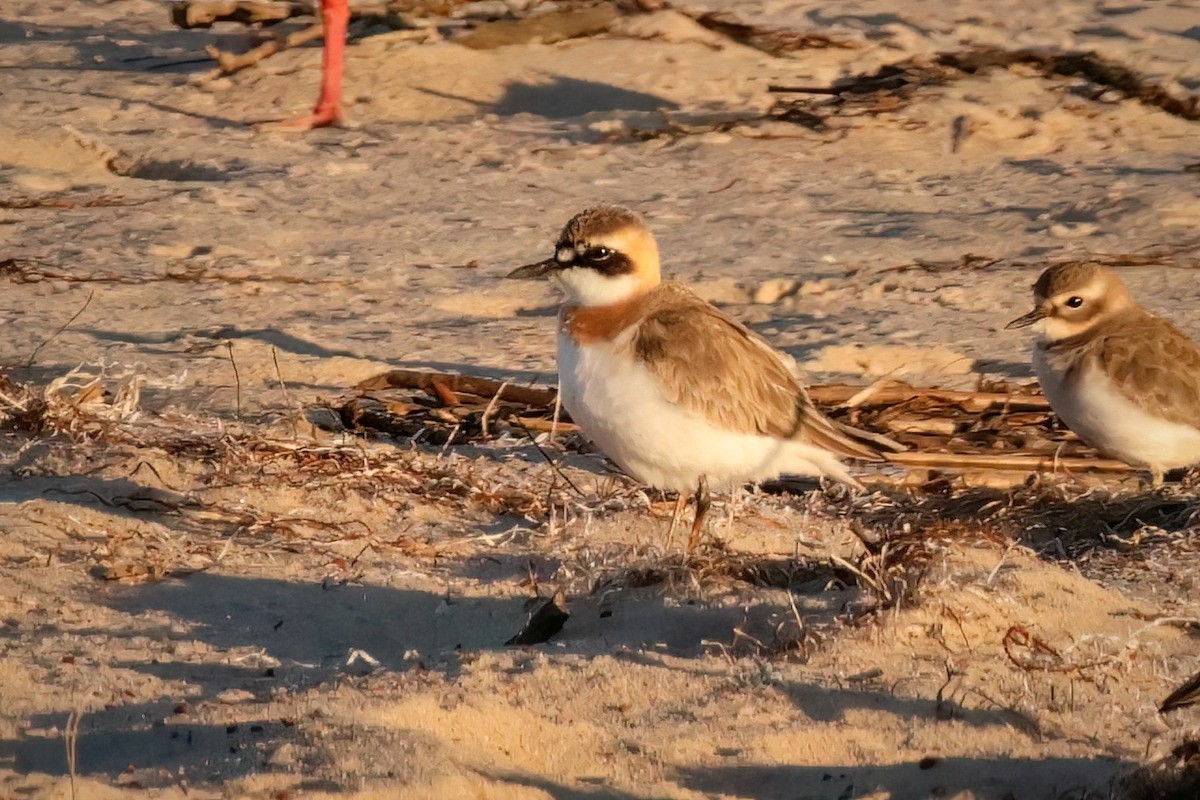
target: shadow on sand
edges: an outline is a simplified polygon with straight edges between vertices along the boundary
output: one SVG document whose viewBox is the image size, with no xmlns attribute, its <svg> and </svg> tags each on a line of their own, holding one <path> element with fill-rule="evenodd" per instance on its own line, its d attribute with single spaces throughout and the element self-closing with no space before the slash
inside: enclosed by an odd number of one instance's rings
<svg viewBox="0 0 1200 800">
<path fill-rule="evenodd" d="M 201 641 L 226 658 L 219 662 L 161 661 L 114 662 L 109 667 L 187 683 L 199 691 L 185 697 L 164 697 L 144 703 L 112 707 L 83 717 L 77 744 L 79 774 L 136 772 L 142 785 L 224 779 L 270 768 L 270 754 L 299 735 L 296 723 L 271 712 L 274 693 L 333 682 L 377 669 L 400 673 L 416 670 L 452 678 L 462 667 L 463 653 L 503 649 L 503 642 L 522 626 L 527 612 L 524 598 L 461 596 L 439 592 L 370 585 L 337 585 L 202 573 L 152 584 L 110 588 L 104 602 L 132 617 L 166 613 L 176 623 L 174 632 L 164 629 L 159 634 L 174 639 Z M 677 660 L 703 656 L 707 643 L 728 641 L 734 627 L 767 636 L 781 607 L 765 601 L 747 608 L 737 604 L 689 604 L 652 589 L 623 589 L 614 595 L 571 598 L 573 615 L 562 632 L 542 651 L 590 656 L 615 654 L 619 659 L 663 669 L 690 669 Z M 939 711 L 934 699 L 896 697 L 884 692 L 796 684 L 785 687 L 785 695 L 812 719 L 837 721 L 858 707 L 880 710 L 907 718 L 931 718 Z M 66 714 L 43 714 L 29 721 L 35 734 L 0 741 L 0 761 L 23 773 L 67 774 L 68 766 L 61 732 Z M 241 690 L 253 698 L 240 705 L 237 725 L 209 724 L 213 713 L 196 711 L 229 690 Z M 949 712 L 962 724 L 981 727 L 1011 725 L 1001 712 L 952 707 Z M 815 592 L 806 599 L 815 616 L 833 617 L 847 599 L 844 591 Z M 738 773 L 688 774 L 700 791 L 728 791 L 723 787 L 742 783 Z M 115 639 L 147 636 L 143 628 L 71 631 L 74 635 Z M 564 786 L 546 790 L 556 797 L 622 796 Z M 767 771 L 752 777 L 767 786 L 790 784 L 792 775 Z"/>
</svg>

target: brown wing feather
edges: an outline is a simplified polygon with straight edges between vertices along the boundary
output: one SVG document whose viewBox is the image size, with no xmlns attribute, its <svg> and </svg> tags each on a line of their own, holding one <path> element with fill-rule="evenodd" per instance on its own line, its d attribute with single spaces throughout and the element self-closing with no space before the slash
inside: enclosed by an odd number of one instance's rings
<svg viewBox="0 0 1200 800">
<path fill-rule="evenodd" d="M 715 425 L 738 432 L 798 440 L 825 448 L 836 454 L 870 460 L 880 460 L 878 450 L 853 438 L 854 429 L 827 420 L 813 405 L 807 393 L 780 356 L 765 340 L 678 284 L 663 284 L 653 293 L 644 316 L 633 333 L 632 346 L 634 354 L 661 382 L 668 400 L 696 412 Z"/>
<path fill-rule="evenodd" d="M 1127 398 L 1146 411 L 1176 423 L 1200 427 L 1200 347 L 1168 321 L 1153 316 L 1140 310 L 1111 323 L 1112 333 L 1097 338 L 1095 355 L 1106 363 L 1117 388 Z"/>
</svg>

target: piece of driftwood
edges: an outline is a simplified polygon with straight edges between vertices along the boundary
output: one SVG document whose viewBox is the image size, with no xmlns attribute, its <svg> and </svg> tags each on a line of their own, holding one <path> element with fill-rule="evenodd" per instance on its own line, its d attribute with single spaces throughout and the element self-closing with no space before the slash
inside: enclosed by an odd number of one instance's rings
<svg viewBox="0 0 1200 800">
<path fill-rule="evenodd" d="M 188 0 L 182 0 L 171 5 L 171 22 L 181 29 L 206 29 L 219 22 L 231 22 L 249 25 L 271 25 L 299 16 L 319 16 L 320 8 L 318 0 Z M 350 9 L 351 19 L 362 17 L 383 17 L 405 10 L 398 4 L 377 0 L 373 2 L 353 2 Z"/>
<path fill-rule="evenodd" d="M 264 2 L 260 0 L 185 0 L 172 5 L 172 22 L 184 29 L 208 28 L 218 22 L 228 21 L 251 25 L 269 26 L 298 16 L 314 16 L 318 21 L 300 30 L 270 35 L 258 45 L 243 53 L 223 51 L 213 45 L 206 46 L 205 51 L 218 65 L 211 78 L 229 75 L 255 65 L 278 53 L 322 39 L 324 33 L 318 4 L 314 2 Z M 404 27 L 401 4 L 385 2 L 354 3 L 350 8 L 351 36 L 358 35 L 363 29 L 382 22 L 394 28 Z"/>
<path fill-rule="evenodd" d="M 206 29 L 218 22 L 232 22 L 250 25 L 257 24 L 272 24 L 297 16 L 311 16 L 318 12 L 317 2 L 278 2 L 274 0 L 185 0 L 171 5 L 171 22 L 181 29 Z"/>
<path fill-rule="evenodd" d="M 562 419 L 556 422 L 538 417 L 516 417 L 515 422 L 523 429 L 535 432 L 553 432 L 560 433 L 577 432 L 581 429 L 575 423 Z"/>
<path fill-rule="evenodd" d="M 963 391 L 911 386 L 897 381 L 881 381 L 868 386 L 837 384 L 811 386 L 809 392 L 815 403 L 834 419 L 900 442 L 906 450 L 887 454 L 887 461 L 917 476 L 943 471 L 980 475 L 1050 471 L 1115 474 L 1131 472 L 1130 466 L 1102 458 L 1059 425 L 1042 395 L 1003 391 L 1003 384 L 986 391 Z M 431 444 L 447 445 L 489 440 L 501 435 L 524 436 L 552 431 L 563 435 L 578 431 L 563 409 L 555 419 L 556 389 L 546 386 L 533 386 L 483 377 L 398 368 L 359 383 L 348 396 L 327 405 L 347 429 L 411 438 Z M 880 480 L 893 480 L 881 473 Z"/>
<path fill-rule="evenodd" d="M 966 410 L 978 412 L 993 409 L 1049 411 L 1049 404 L 1043 395 L 960 391 L 917 387 L 896 381 L 866 386 L 839 384 L 816 385 L 809 388 L 809 396 L 820 405 L 842 405 L 862 394 L 855 408 L 890 405 L 918 398 L 926 398 L 933 401 L 957 405 Z M 481 377 L 419 370 L 396 369 L 357 383 L 352 389 L 363 392 L 388 388 L 429 389 L 436 383 L 441 383 L 456 392 L 489 398 L 502 393 L 503 398 L 532 405 L 552 406 L 558 393 L 553 387 L 524 385 Z"/>
<path fill-rule="evenodd" d="M 415 370 L 396 369 L 363 381 L 352 388 L 362 392 L 391 388 L 400 388 L 426 390 L 434 388 L 439 383 L 457 393 L 486 398 L 499 397 L 530 405 L 541 406 L 552 406 L 556 397 L 556 390 L 549 387 L 529 386 L 474 376 Z"/>
<path fill-rule="evenodd" d="M 866 387 L 847 385 L 820 385 L 809 387 L 810 398 L 819 405 L 838 405 L 849 404 L 856 408 L 889 406 L 919 398 L 923 398 L 933 402 L 957 405 L 966 411 L 979 412 L 995 409 L 1005 409 L 1013 411 L 1035 410 L 1048 411 L 1050 407 L 1044 396 L 991 392 L 956 391 L 922 387 L 913 387 L 900 382 L 889 382 Z"/>
<path fill-rule="evenodd" d="M 213 45 L 207 45 L 204 50 L 217 64 L 217 75 L 229 75 L 252 66 L 277 53 L 319 40 L 323 37 L 323 27 L 321 23 L 317 23 L 301 30 L 275 36 L 243 53 L 224 52 Z"/>
<path fill-rule="evenodd" d="M 472 49 L 483 50 L 512 45 L 536 43 L 549 44 L 570 39 L 596 35 L 605 32 L 622 13 L 614 4 L 604 3 L 599 5 L 562 9 L 532 16 L 514 19 L 502 19 L 480 24 L 472 30 L 455 38 L 455 42 Z"/>
<path fill-rule="evenodd" d="M 1073 457 L 1057 458 L 1051 455 L 1021 453 L 1009 454 L 967 454 L 905 451 L 885 454 L 888 461 L 908 468 L 1011 471 L 1034 472 L 1082 472 L 1127 473 L 1134 469 L 1123 462 L 1109 459 Z"/>
</svg>

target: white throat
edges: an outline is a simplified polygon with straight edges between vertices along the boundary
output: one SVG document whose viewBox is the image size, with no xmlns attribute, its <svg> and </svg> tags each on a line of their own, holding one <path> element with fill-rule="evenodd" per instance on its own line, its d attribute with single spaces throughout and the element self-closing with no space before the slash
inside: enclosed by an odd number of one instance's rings
<svg viewBox="0 0 1200 800">
<path fill-rule="evenodd" d="M 1082 325 L 1077 322 L 1072 322 L 1055 317 L 1048 317 L 1040 320 L 1031 327 L 1036 334 L 1038 339 L 1042 344 L 1049 344 L 1071 338 L 1090 330 L 1092 326 Z"/>
<path fill-rule="evenodd" d="M 641 279 L 636 274 L 630 274 L 615 276 L 605 276 L 593 269 L 577 267 L 556 271 L 553 276 L 554 282 L 563 290 L 571 304 L 597 307 L 611 305 L 625 301 L 643 292 L 645 288 Z"/>
</svg>

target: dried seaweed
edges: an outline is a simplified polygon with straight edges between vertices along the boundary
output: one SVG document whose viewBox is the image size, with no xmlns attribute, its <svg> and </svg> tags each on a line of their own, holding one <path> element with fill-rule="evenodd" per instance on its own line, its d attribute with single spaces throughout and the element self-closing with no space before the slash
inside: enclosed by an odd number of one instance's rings
<svg viewBox="0 0 1200 800">
<path fill-rule="evenodd" d="M 89 198 L 76 198 L 58 195 L 29 196 L 25 195 L 17 195 L 0 198 L 0 208 L 18 210 L 44 208 L 59 209 L 123 207 L 142 205 L 152 202 L 153 199 L 131 200 L 117 194 L 100 194 Z M 14 261 L 14 259 L 7 259 L 0 263 L 0 269 L 8 262 Z"/>
<path fill-rule="evenodd" d="M 1179 97 L 1164 86 L 1123 65 L 1092 52 L 1055 53 L 1030 49 L 1007 49 L 992 47 L 976 47 L 970 49 L 912 58 L 883 67 L 873 73 L 847 77 L 827 86 L 769 86 L 769 92 L 815 95 L 826 99 L 804 99 L 784 101 L 772 111 L 771 116 L 782 118 L 795 109 L 825 119 L 832 113 L 880 114 L 896 111 L 910 103 L 919 89 L 941 85 L 992 69 L 1023 66 L 1037 70 L 1046 78 L 1081 77 L 1096 86 L 1095 96 L 1110 90 L 1187 120 L 1200 120 L 1200 96 Z"/>
<path fill-rule="evenodd" d="M 999 541 L 1015 538 L 1042 546 L 1052 542 L 1065 558 L 1088 558 L 1095 549 L 1112 550 L 1142 530 L 1189 531 L 1200 516 L 1200 503 L 1167 489 L 1154 494 L 1093 491 L 1047 484 L 1034 477 L 1018 488 L 967 488 L 947 478 L 932 477 L 909 489 L 893 488 L 854 498 L 837 492 L 811 494 L 811 483 L 802 488 L 817 513 L 855 518 L 864 550 L 852 559 L 833 563 L 739 559 L 719 550 L 700 552 L 678 564 L 657 554 L 640 566 L 626 562 L 616 575 L 594 578 L 636 585 L 728 579 L 779 586 L 816 579 L 805 571 L 816 570 L 830 580 L 862 586 L 877 608 L 912 602 L 939 542 L 970 537 Z M 280 440 L 217 425 L 141 416 L 138 407 L 139 377 L 80 368 L 36 391 L 0 375 L 0 422 L 6 430 L 159 450 L 167 455 L 205 463 L 210 486 L 285 485 L 312 490 L 327 486 L 372 496 L 412 497 L 449 506 L 536 519 L 581 500 L 567 493 L 569 482 L 549 474 L 549 487 L 478 472 L 470 461 L 425 455 L 419 451 L 365 450 L 353 443 L 325 446 Z M 333 406 L 347 423 L 366 433 L 398 433 L 425 441 L 463 444 L 531 434 L 524 419 L 552 424 L 554 390 L 476 377 L 398 370 L 361 384 L 374 399 L 387 425 L 370 425 L 371 417 L 346 411 L 361 408 L 364 395 L 354 394 Z M 1007 440 L 1014 448 L 1003 465 L 1027 470 L 1042 461 L 1019 448 L 1031 426 L 1046 435 L 1062 436 L 1045 410 L 1008 411 L 1008 404 L 1037 410 L 1044 401 L 1037 396 L 982 392 L 949 392 L 886 384 L 865 392 L 859 387 L 815 387 L 814 397 L 842 402 L 829 410 L 849 422 L 888 430 L 882 422 L 917 413 L 954 419 L 956 432 L 941 440 L 929 433 L 896 434 L 928 448 L 919 454 L 950 459 L 964 457 L 951 451 L 975 447 L 986 451 Z M 240 534 L 276 541 L 311 537 L 325 522 L 260 514 L 251 508 L 214 506 L 194 490 L 166 496 L 97 497 L 96 501 L 148 513 L 169 513 L 212 522 Z M 787 492 L 783 481 L 765 488 Z M 343 525 L 328 536 L 347 537 Z"/>
<path fill-rule="evenodd" d="M 6 278 L 16 284 L 28 284 L 46 281 L 60 281 L 70 283 L 107 283 L 137 285 L 158 282 L 218 282 L 230 284 L 261 283 L 275 283 L 298 285 L 343 284 L 347 281 L 331 279 L 310 279 L 287 275 L 270 276 L 252 275 L 229 275 L 214 271 L 210 266 L 190 265 L 182 269 L 153 274 L 141 273 L 120 274 L 107 272 L 76 272 L 53 268 L 31 259 L 7 258 L 0 261 L 0 278 Z"/>
<path fill-rule="evenodd" d="M 1200 120 L 1200 96 L 1183 96 L 1125 66 L 1091 52 L 1062 54 L 1025 49 L 1010 50 L 991 47 L 976 47 L 970 49 L 909 58 L 870 73 L 847 76 L 828 85 L 768 85 L 768 92 L 805 96 L 779 99 L 768 111 L 732 115 L 713 122 L 690 124 L 663 113 L 665 124 L 655 127 L 635 128 L 608 134 L 606 141 L 644 141 L 743 130 L 759 139 L 788 138 L 777 133 L 753 131 L 765 123 L 790 123 L 818 133 L 833 131 L 832 119 L 890 114 L 904 109 L 918 98 L 921 92 L 994 69 L 1021 67 L 1036 70 L 1048 79 L 1079 78 L 1091 83 L 1093 98 L 1112 91 L 1186 120 Z M 911 119 L 903 124 L 921 128 L 926 123 Z M 956 132 L 955 147 L 963 134 Z"/>
<path fill-rule="evenodd" d="M 59 436 L 78 443 L 101 443 L 108 451 L 117 446 L 159 451 L 171 457 L 202 463 L 209 477 L 207 489 L 232 486 L 286 485 L 311 490 L 330 485 L 367 496 L 416 496 L 432 502 L 481 509 L 493 514 L 536 518 L 546 514 L 548 503 L 564 501 L 541 487 L 517 485 L 484 478 L 477 473 L 472 462 L 439 458 L 418 453 L 368 452 L 356 444 L 330 446 L 272 438 L 245 427 L 233 431 L 219 420 L 181 419 L 142 414 L 138 404 L 143 378 L 136 373 L 111 373 L 101 368 L 79 367 L 39 388 L 23 385 L 0 373 L 0 430 L 27 436 Z M 203 500 L 196 489 L 186 492 L 140 494 L 128 497 L 93 494 L 95 502 L 134 511 L 178 514 L 217 523 L 232 532 L 258 536 L 295 536 L 300 528 L 322 527 L 323 522 L 261 513 L 244 506 L 223 506 Z"/>
</svg>

